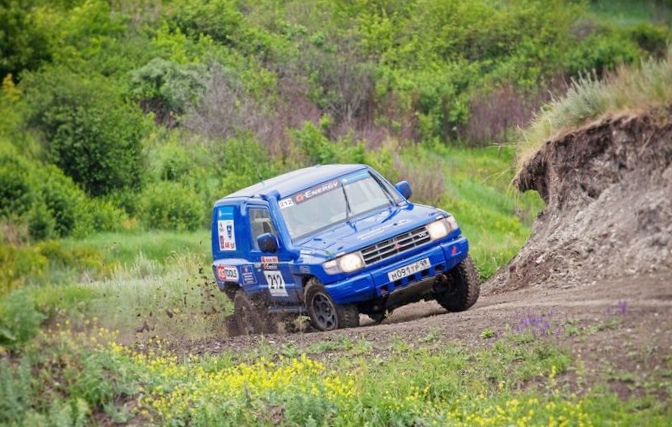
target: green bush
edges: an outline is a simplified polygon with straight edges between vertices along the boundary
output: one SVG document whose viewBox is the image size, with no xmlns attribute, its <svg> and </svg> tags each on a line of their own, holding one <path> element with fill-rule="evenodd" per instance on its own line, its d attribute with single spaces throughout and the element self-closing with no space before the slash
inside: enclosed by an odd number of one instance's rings
<svg viewBox="0 0 672 427">
<path fill-rule="evenodd" d="M 51 55 L 48 38 L 37 21 L 37 17 L 32 13 L 32 9 L 38 1 L 24 1 L 18 2 L 4 2 L 0 12 L 0 52 L 2 52 L 2 59 L 0 59 L 0 79 L 10 73 L 16 75 L 26 69 L 36 69 L 43 63 L 51 60 Z"/>
<path fill-rule="evenodd" d="M 171 30 L 180 32 L 193 40 L 203 39 L 205 35 L 220 45 L 234 48 L 252 56 L 262 54 L 268 54 L 274 47 L 275 42 L 269 33 L 258 27 L 253 26 L 240 9 L 237 3 L 226 0 L 208 0 L 196 2 L 189 0 L 177 0 L 167 15 L 167 21 Z"/>
<path fill-rule="evenodd" d="M 30 247 L 18 246 L 8 244 L 0 243 L 0 297 L 5 298 L 5 296 L 14 290 L 19 288 L 31 280 L 40 280 L 46 277 L 46 273 L 47 259 L 42 255 Z"/>
<path fill-rule="evenodd" d="M 157 122 L 173 127 L 181 114 L 185 113 L 187 109 L 196 103 L 205 90 L 207 78 L 207 68 L 202 64 L 187 64 L 183 65 L 160 58 L 155 58 L 147 64 L 131 73 L 131 91 L 134 97 L 147 112 L 151 111 L 155 114 Z"/>
<path fill-rule="evenodd" d="M 34 186 L 30 179 L 31 171 L 31 164 L 12 150 L 4 147 L 0 151 L 0 218 L 20 217 L 27 213 L 31 208 L 34 197 Z M 36 166 L 32 164 L 32 169 Z"/>
<path fill-rule="evenodd" d="M 85 204 L 87 211 L 91 214 L 93 223 L 93 229 L 98 232 L 119 231 L 123 228 L 123 224 L 129 220 L 128 216 L 124 210 L 108 200 L 100 199 L 88 199 Z"/>
<path fill-rule="evenodd" d="M 196 192 L 180 183 L 163 181 L 148 186 L 142 195 L 141 208 L 142 220 L 148 228 L 156 229 L 186 231 L 192 231 L 202 226 L 205 213 L 201 200 Z"/>
<path fill-rule="evenodd" d="M 217 198 L 222 197 L 232 192 L 277 175 L 282 169 L 282 162 L 272 159 L 269 155 L 257 141 L 252 138 L 239 137 L 230 139 L 218 145 L 214 150 L 216 175 L 220 180 L 217 190 Z"/>
<path fill-rule="evenodd" d="M 28 123 L 42 132 L 44 136 L 48 160 L 58 166 L 90 195 L 99 196 L 126 189 L 137 190 L 141 187 L 144 169 L 141 143 L 146 131 L 146 125 L 140 109 L 127 103 L 117 89 L 101 76 L 76 74 L 64 68 L 50 68 L 41 72 L 27 75 L 22 83 L 26 86 L 26 99 L 28 103 Z"/>
<path fill-rule="evenodd" d="M 308 163 L 314 165 L 318 164 L 341 163 L 364 163 L 367 156 L 365 142 L 353 140 L 352 135 L 348 134 L 337 141 L 330 140 L 326 134 L 327 129 L 329 128 L 330 122 L 328 118 L 322 118 L 321 122 L 319 127 L 309 122 L 305 122 L 302 128 L 293 130 L 290 134 L 300 152 L 298 154 L 307 159 Z"/>
<path fill-rule="evenodd" d="M 61 170 L 52 165 L 48 165 L 39 170 L 39 176 L 41 184 L 40 191 L 40 196 L 46 207 L 46 212 L 54 218 L 55 222 L 54 231 L 56 236 L 61 237 L 74 236 L 83 236 L 93 231 L 93 215 L 89 210 L 86 195 L 73 182 L 69 177 L 65 176 Z"/>
<path fill-rule="evenodd" d="M 0 217 L 28 224 L 28 234 L 32 240 L 37 241 L 55 237 L 82 236 L 94 231 L 110 231 L 119 230 L 122 224 L 127 218 L 125 212 L 108 201 L 88 199 L 82 190 L 58 168 L 53 165 L 44 165 L 36 161 L 32 162 L 4 147 L 0 154 Z"/>
<path fill-rule="evenodd" d="M 64 246 L 57 240 L 49 240 L 38 243 L 34 247 L 35 251 L 48 260 L 49 270 L 50 272 L 61 269 L 71 269 L 80 272 L 88 271 L 95 273 L 104 270 L 104 262 L 102 254 L 96 249 L 89 247 L 68 247 Z"/>
<path fill-rule="evenodd" d="M 31 371 L 27 364 L 22 363 L 15 367 L 8 359 L 0 358 L 0 395 L 4 397 L 0 401 L 0 424 L 5 425 L 21 425 L 24 413 L 29 410 L 34 395 L 31 388 Z"/>
<path fill-rule="evenodd" d="M 195 147 L 190 147 L 189 151 L 183 146 L 170 141 L 161 145 L 151 153 L 150 165 L 152 174 L 158 179 L 168 181 L 180 181 L 190 173 L 194 167 L 198 167 L 194 154 Z"/>
<path fill-rule="evenodd" d="M 56 220 L 45 203 L 41 201 L 35 204 L 28 215 L 28 231 L 30 238 L 34 241 L 38 241 L 56 237 L 56 230 L 57 224 Z"/>
<path fill-rule="evenodd" d="M 614 70 L 616 66 L 625 63 L 631 63 L 641 57 L 641 51 L 638 45 L 623 34 L 597 33 L 586 37 L 572 52 L 568 64 L 568 71 L 573 75 L 584 74 L 594 72 L 600 77 L 605 71 Z"/>
<path fill-rule="evenodd" d="M 37 310 L 33 299 L 28 291 L 24 289 L 19 289 L 4 297 L 0 303 L 0 346 L 8 348 L 15 348 L 28 341 L 34 337 L 39 331 L 40 326 L 45 317 Z"/>
<path fill-rule="evenodd" d="M 654 56 L 659 57 L 664 56 L 667 51 L 668 42 L 672 34 L 671 30 L 669 28 L 656 26 L 650 23 L 642 23 L 629 30 L 629 38 L 635 42 L 640 48 Z"/>
</svg>

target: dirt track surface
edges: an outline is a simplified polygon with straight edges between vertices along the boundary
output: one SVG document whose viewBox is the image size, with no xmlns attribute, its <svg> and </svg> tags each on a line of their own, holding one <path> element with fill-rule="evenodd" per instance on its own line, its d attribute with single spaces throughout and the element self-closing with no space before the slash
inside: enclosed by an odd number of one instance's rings
<svg viewBox="0 0 672 427">
<path fill-rule="evenodd" d="M 357 328 L 328 332 L 277 333 L 264 336 L 238 336 L 184 343 L 174 348 L 178 352 L 194 354 L 215 354 L 228 351 L 247 352 L 264 343 L 281 350 L 283 346 L 291 345 L 308 352 L 313 344 L 329 342 L 341 342 L 345 339 L 367 341 L 373 345 L 372 352 L 386 353 L 396 340 L 403 339 L 409 344 L 426 345 L 431 335 L 433 342 L 459 341 L 468 345 L 484 343 L 488 340 L 480 337 L 484 331 L 491 330 L 499 336 L 512 332 L 531 318 L 542 319 L 549 324 L 551 333 L 570 324 L 584 327 L 617 321 L 622 324 L 619 340 L 646 340 L 655 344 L 663 356 L 672 356 L 672 335 L 668 326 L 672 321 L 672 292 L 671 279 L 666 275 L 644 275 L 605 280 L 598 283 L 587 283 L 567 290 L 560 284 L 555 288 L 540 287 L 530 288 L 499 294 L 489 294 L 487 289 L 473 308 L 463 313 L 448 313 L 435 302 L 422 302 L 400 308 L 377 326 L 365 316 L 361 316 L 361 326 Z M 614 341 L 611 335 L 607 340 Z"/>
<path fill-rule="evenodd" d="M 463 313 L 448 313 L 435 302 L 422 302 L 400 308 L 378 325 L 361 315 L 361 327 L 330 332 L 279 333 L 262 336 L 236 336 L 172 344 L 172 350 L 180 355 L 239 354 L 243 360 L 254 354 L 308 353 L 309 357 L 326 360 L 355 352 L 366 357 L 383 357 L 401 348 L 434 348 L 451 343 L 470 348 L 488 348 L 501 338 L 529 331 L 540 339 L 552 340 L 567 350 L 586 367 L 587 382 L 607 380 L 612 390 L 624 399 L 645 394 L 646 388 L 655 383 L 662 402 L 668 402 L 672 392 L 671 380 L 672 374 L 672 295 L 671 278 L 666 274 L 650 274 L 586 283 L 568 289 L 560 283 L 549 289 L 548 285 L 495 294 L 486 289 L 474 307 Z M 576 388 L 571 373 L 566 373 L 564 381 Z"/>
</svg>

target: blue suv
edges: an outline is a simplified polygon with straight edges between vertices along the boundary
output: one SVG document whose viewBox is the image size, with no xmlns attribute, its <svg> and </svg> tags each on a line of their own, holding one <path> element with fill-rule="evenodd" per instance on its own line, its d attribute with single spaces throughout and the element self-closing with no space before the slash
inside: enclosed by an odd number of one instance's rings
<svg viewBox="0 0 672 427">
<path fill-rule="evenodd" d="M 436 299 L 447 311 L 464 311 L 478 300 L 480 289 L 478 273 L 468 253 L 469 245 L 453 216 L 437 208 L 409 202 L 411 187 L 405 180 L 393 186 L 368 165 L 324 165 L 301 169 L 269 179 L 231 194 L 216 202 L 213 209 L 212 232 L 213 271 L 219 287 L 234 302 L 234 321 L 243 334 L 269 332 L 270 321 L 276 314 L 307 313 L 314 328 L 323 331 L 359 326 L 360 312 L 379 322 L 394 309 L 413 302 Z"/>
</svg>

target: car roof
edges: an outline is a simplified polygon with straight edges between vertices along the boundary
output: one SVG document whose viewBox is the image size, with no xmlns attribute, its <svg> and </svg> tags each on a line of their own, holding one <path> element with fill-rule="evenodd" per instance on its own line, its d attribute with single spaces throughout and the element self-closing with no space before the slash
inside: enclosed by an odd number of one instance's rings
<svg viewBox="0 0 672 427">
<path fill-rule="evenodd" d="M 234 192 L 219 200 L 216 205 L 229 199 L 271 196 L 277 193 L 279 198 L 288 196 L 302 190 L 349 173 L 369 168 L 362 164 L 331 164 L 327 165 L 319 165 L 300 169 L 280 175 Z"/>
</svg>

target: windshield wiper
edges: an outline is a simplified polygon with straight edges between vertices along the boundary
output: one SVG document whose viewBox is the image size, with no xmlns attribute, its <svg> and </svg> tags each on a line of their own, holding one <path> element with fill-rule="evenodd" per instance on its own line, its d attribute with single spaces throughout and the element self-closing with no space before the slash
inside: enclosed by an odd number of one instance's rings
<svg viewBox="0 0 672 427">
<path fill-rule="evenodd" d="M 341 185 L 344 197 L 346 204 L 346 217 L 345 219 L 346 223 L 356 230 L 354 226 L 350 221 L 350 217 L 351 209 L 349 201 L 346 190 L 345 191 L 345 187 L 342 182 Z"/>
</svg>

